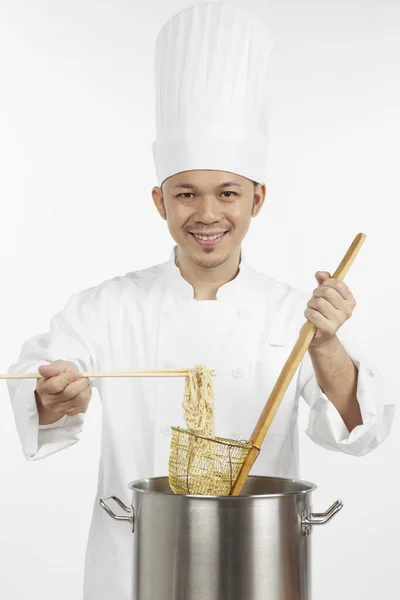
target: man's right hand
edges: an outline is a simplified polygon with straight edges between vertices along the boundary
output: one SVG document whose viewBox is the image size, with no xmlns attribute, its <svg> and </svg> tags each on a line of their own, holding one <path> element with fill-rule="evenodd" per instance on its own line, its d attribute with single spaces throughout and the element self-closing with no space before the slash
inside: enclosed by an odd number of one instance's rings
<svg viewBox="0 0 400 600">
<path fill-rule="evenodd" d="M 61 360 L 57 360 L 49 365 L 43 365 L 39 367 L 39 373 L 42 377 L 37 382 L 35 393 L 39 416 L 39 424 L 43 425 L 53 423 L 61 419 L 64 415 L 73 416 L 87 411 L 91 395 L 91 386 L 88 378 L 80 376 L 79 370 L 76 365 L 70 362 Z"/>
</svg>

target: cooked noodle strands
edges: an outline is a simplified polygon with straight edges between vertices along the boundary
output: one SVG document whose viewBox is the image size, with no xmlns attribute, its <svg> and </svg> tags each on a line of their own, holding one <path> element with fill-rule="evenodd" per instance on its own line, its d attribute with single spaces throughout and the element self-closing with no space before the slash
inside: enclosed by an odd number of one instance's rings
<svg viewBox="0 0 400 600">
<path fill-rule="evenodd" d="M 185 387 L 183 405 L 185 421 L 188 429 L 195 434 L 213 438 L 215 437 L 214 415 L 214 397 L 211 372 L 205 365 L 197 365 L 195 369 L 189 370 L 188 374 L 185 381 Z"/>
</svg>

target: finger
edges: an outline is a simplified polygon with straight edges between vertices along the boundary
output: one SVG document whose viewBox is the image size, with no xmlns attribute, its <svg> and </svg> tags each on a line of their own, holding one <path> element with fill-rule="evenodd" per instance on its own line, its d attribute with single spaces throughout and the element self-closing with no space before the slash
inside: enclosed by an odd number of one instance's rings
<svg viewBox="0 0 400 600">
<path fill-rule="evenodd" d="M 66 414 L 70 416 L 86 412 L 88 407 L 88 403 L 89 399 L 87 398 L 81 393 L 73 399 L 69 401 L 58 404 L 56 408 L 55 407 L 55 412 L 58 412 L 60 414 Z"/>
<path fill-rule="evenodd" d="M 51 395 L 52 394 L 58 394 L 62 392 L 68 385 L 80 379 L 80 376 L 74 373 L 70 369 L 56 376 L 52 376 L 41 385 L 41 391 Z"/>
<path fill-rule="evenodd" d="M 325 298 L 332 306 L 338 310 L 342 310 L 346 302 L 336 289 L 332 287 L 322 285 L 313 291 L 313 298 Z"/>
<path fill-rule="evenodd" d="M 43 403 L 45 407 L 58 412 L 63 413 L 65 409 L 74 404 L 74 405 L 87 402 L 90 400 L 91 396 L 90 390 L 86 389 L 85 390 L 81 390 L 73 395 L 66 397 L 65 398 L 63 394 L 59 395 L 46 395 Z"/>
<path fill-rule="evenodd" d="M 336 329 L 332 322 L 322 315 L 320 312 L 309 307 L 305 310 L 304 315 L 316 328 L 320 330 L 320 336 L 328 334 L 329 335 L 333 335 L 336 333 Z"/>
<path fill-rule="evenodd" d="M 43 377 L 48 378 L 55 376 L 67 371 L 67 370 L 71 370 L 77 373 L 80 371 L 73 363 L 63 360 L 57 360 L 52 363 L 47 365 L 43 365 L 39 366 L 38 371 Z"/>
<path fill-rule="evenodd" d="M 329 272 L 325 271 L 317 271 L 315 274 L 316 278 L 318 276 L 326 276 L 330 278 L 331 276 L 331 274 Z"/>
<path fill-rule="evenodd" d="M 63 403 L 68 402 L 72 400 L 77 396 L 82 393 L 88 395 L 90 388 L 87 380 L 82 378 L 70 384 L 58 395 L 54 395 L 56 402 Z"/>
<path fill-rule="evenodd" d="M 315 277 L 320 284 L 322 284 L 323 281 L 331 277 L 331 274 L 329 272 L 325 271 L 318 271 L 315 273 Z"/>
<path fill-rule="evenodd" d="M 346 300 L 355 302 L 354 297 L 347 285 L 342 281 L 337 280 L 332 278 L 328 278 L 323 282 L 322 286 L 330 287 L 334 289 Z"/>
<path fill-rule="evenodd" d="M 318 312 L 327 319 L 331 320 L 336 322 L 340 320 L 340 311 L 330 304 L 328 300 L 322 297 L 314 298 L 313 296 L 307 304 L 308 307 Z"/>
</svg>

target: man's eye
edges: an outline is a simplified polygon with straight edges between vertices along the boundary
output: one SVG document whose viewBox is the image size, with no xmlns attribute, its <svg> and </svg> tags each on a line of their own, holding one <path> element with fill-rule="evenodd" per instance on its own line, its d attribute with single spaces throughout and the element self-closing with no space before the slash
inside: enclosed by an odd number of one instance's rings
<svg viewBox="0 0 400 600">
<path fill-rule="evenodd" d="M 188 196 L 194 196 L 194 194 L 192 193 L 182 193 L 177 195 L 179 196 L 177 197 L 183 197 L 188 198 Z M 225 191 L 221 193 L 224 194 L 231 194 L 229 195 L 230 196 L 225 196 L 225 198 L 230 198 L 231 196 L 230 195 L 238 195 L 235 192 L 231 191 Z"/>
</svg>

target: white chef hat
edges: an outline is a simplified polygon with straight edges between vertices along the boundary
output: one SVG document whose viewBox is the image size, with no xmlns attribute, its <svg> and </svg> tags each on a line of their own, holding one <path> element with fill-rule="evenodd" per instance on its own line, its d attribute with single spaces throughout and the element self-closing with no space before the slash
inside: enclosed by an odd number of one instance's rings
<svg viewBox="0 0 400 600">
<path fill-rule="evenodd" d="M 267 69 L 268 56 L 272 45 L 272 37 L 260 19 L 239 8 L 223 3 L 205 3 L 186 8 L 170 18 L 161 29 L 156 39 L 155 74 L 156 141 L 152 145 L 157 177 L 159 186 L 171 175 L 188 170 L 209 169 L 231 172 L 258 182 L 264 182 L 266 168 L 268 133 L 267 104 L 268 100 Z"/>
</svg>

